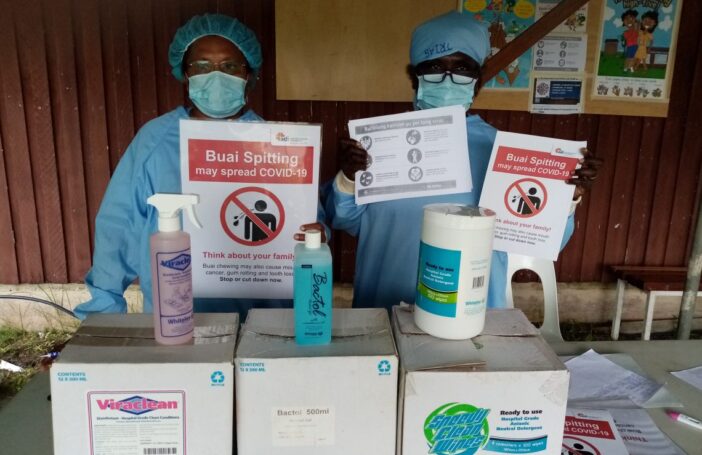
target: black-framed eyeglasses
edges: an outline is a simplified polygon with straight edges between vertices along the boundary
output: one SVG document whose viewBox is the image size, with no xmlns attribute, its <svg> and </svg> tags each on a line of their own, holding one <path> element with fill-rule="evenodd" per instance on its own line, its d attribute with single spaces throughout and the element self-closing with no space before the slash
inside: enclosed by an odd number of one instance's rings
<svg viewBox="0 0 702 455">
<path fill-rule="evenodd" d="M 246 76 L 248 71 L 248 67 L 246 64 L 231 60 L 216 63 L 206 60 L 198 60 L 187 64 L 188 74 L 193 75 L 200 75 L 209 73 L 213 71 L 218 70 L 226 74 L 236 76 Z"/>
<path fill-rule="evenodd" d="M 447 76 L 450 77 L 451 81 L 456 84 L 461 85 L 468 85 L 473 84 L 477 79 L 466 75 L 457 74 L 450 71 L 445 71 L 440 73 L 422 74 L 418 76 L 426 82 L 433 83 L 440 83 L 444 81 Z"/>
</svg>

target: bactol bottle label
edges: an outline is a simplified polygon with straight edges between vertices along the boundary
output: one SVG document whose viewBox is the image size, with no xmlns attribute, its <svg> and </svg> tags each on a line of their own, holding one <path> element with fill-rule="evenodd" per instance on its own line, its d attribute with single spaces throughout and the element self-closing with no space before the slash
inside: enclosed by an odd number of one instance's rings
<svg viewBox="0 0 702 455">
<path fill-rule="evenodd" d="M 305 270 L 312 276 L 309 281 L 310 287 L 307 291 L 309 294 L 305 311 L 307 315 L 307 320 L 300 325 L 304 328 L 304 336 L 309 337 L 321 337 L 324 333 L 323 325 L 329 316 L 329 302 L 325 302 L 322 287 L 328 286 L 328 278 L 325 272 L 319 273 L 309 264 L 302 264 L 301 269 Z"/>
<path fill-rule="evenodd" d="M 157 273 L 158 281 L 154 284 L 157 297 L 152 304 L 159 305 L 161 320 L 161 335 L 165 337 L 176 337 L 184 335 L 193 330 L 193 317 L 191 304 L 192 298 L 191 261 L 190 249 L 173 252 L 161 252 L 156 254 Z"/>
<path fill-rule="evenodd" d="M 420 244 L 417 305 L 424 310 L 435 315 L 456 318 L 461 256 L 461 251 L 438 248 L 422 242 Z"/>
</svg>

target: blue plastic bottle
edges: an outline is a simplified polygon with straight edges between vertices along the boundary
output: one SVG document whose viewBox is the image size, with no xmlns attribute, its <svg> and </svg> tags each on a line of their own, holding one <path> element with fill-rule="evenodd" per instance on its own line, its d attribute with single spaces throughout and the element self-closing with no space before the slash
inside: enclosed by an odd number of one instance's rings
<svg viewBox="0 0 702 455">
<path fill-rule="evenodd" d="M 332 320 L 332 258 L 330 250 L 327 244 L 321 242 L 321 232 L 316 230 L 306 231 L 304 244 L 298 244 L 295 248 L 294 271 L 294 299 L 295 333 L 296 342 L 301 345 L 312 345 L 327 344 L 331 342 Z"/>
</svg>

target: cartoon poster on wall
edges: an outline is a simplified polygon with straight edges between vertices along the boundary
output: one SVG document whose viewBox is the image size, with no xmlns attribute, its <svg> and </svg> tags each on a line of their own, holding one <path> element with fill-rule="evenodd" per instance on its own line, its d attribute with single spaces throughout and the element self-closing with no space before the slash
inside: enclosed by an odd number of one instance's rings
<svg viewBox="0 0 702 455">
<path fill-rule="evenodd" d="M 597 74 L 593 90 L 594 97 L 621 98 L 633 100 L 660 101 L 668 100 L 669 95 L 668 90 L 672 69 L 680 4 L 680 0 L 607 0 L 603 12 L 603 27 L 601 36 Z"/>
<path fill-rule="evenodd" d="M 534 0 L 464 0 L 463 5 L 463 13 L 471 14 L 478 20 L 486 24 L 490 33 L 490 43 L 491 51 L 490 56 L 494 55 L 525 30 L 534 23 L 536 9 Z M 532 62 L 532 53 L 530 49 L 510 64 L 484 85 L 485 88 L 513 89 L 528 89 L 530 85 L 530 74 Z"/>
<path fill-rule="evenodd" d="M 551 33 L 557 34 L 568 33 L 586 33 L 587 27 L 588 3 L 580 8 L 574 13 L 569 16 L 564 22 L 554 29 Z M 535 20 L 538 21 L 562 1 L 560 0 L 537 0 L 536 7 L 536 15 Z"/>
<path fill-rule="evenodd" d="M 251 122 L 180 120 L 181 184 L 183 193 L 199 194 L 201 200 L 195 209 L 203 227 L 197 230 L 184 216 L 184 229 L 190 233 L 193 283 L 193 296 L 207 298 L 256 298 L 279 299 L 292 298 L 292 273 L 295 242 L 293 236 L 302 224 L 314 222 L 317 217 L 318 181 L 321 129 L 320 125 Z"/>
</svg>

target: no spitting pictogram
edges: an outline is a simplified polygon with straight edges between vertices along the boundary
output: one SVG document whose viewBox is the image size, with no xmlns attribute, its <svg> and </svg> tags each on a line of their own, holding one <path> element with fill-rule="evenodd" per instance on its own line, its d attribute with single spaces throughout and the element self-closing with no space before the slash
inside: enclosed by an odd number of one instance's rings
<svg viewBox="0 0 702 455">
<path fill-rule="evenodd" d="M 532 217 L 539 214 L 545 207 L 547 202 L 547 192 L 545 187 L 539 180 L 528 178 L 524 178 L 516 181 L 509 186 L 505 193 L 504 202 L 507 209 L 511 214 L 521 218 L 525 218 Z"/>
<path fill-rule="evenodd" d="M 582 439 L 572 436 L 564 436 L 561 451 L 561 455 L 602 455 L 600 451 L 592 444 Z"/>
<path fill-rule="evenodd" d="M 220 210 L 220 221 L 225 233 L 233 240 L 238 243 L 249 246 L 257 246 L 266 244 L 275 239 L 283 229 L 285 218 L 284 208 L 279 198 L 271 192 L 265 189 L 257 187 L 244 187 L 235 191 L 225 198 Z"/>
</svg>

